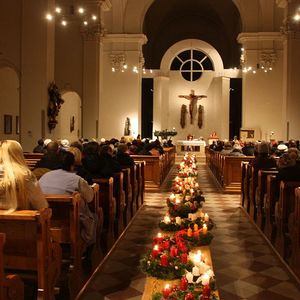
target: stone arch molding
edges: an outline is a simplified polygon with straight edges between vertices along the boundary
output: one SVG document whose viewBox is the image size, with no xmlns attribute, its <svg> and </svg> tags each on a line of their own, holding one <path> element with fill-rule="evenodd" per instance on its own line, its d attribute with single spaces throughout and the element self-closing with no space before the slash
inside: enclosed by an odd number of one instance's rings
<svg viewBox="0 0 300 300">
<path fill-rule="evenodd" d="M 124 32 L 129 33 L 139 33 L 143 32 L 143 25 L 145 16 L 149 8 L 153 3 L 156 0 L 127 0 L 127 2 L 125 1 L 126 5 L 124 11 L 124 20 L 123 18 L 124 26 Z M 241 0 L 232 0 L 233 3 L 237 8 L 239 12 L 242 19 L 242 23 L 244 23 L 243 16 L 245 15 L 242 6 Z M 252 0 L 248 0 L 246 1 L 253 2 L 253 0 Z"/>
<path fill-rule="evenodd" d="M 222 72 L 224 68 L 222 59 L 216 49 L 206 42 L 201 40 L 191 39 L 187 39 L 178 42 L 171 46 L 166 52 L 163 57 L 161 62 L 160 69 L 165 74 L 169 72 L 170 70 L 170 66 L 173 59 L 177 54 L 185 50 L 191 49 L 192 48 L 197 49 L 205 53 L 209 56 L 213 63 L 216 74 Z"/>
</svg>

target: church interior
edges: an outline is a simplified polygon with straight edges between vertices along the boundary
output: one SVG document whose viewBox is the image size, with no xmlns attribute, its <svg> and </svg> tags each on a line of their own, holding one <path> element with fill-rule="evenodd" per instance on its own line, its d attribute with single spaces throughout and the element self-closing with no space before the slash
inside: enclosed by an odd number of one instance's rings
<svg viewBox="0 0 300 300">
<path fill-rule="evenodd" d="M 7 254 L 32 230 L 39 236 L 40 229 L 31 224 L 17 227 L 17 220 L 34 220 L 33 213 L 23 215 L 13 212 L 15 225 L 8 225 L 7 213 L 3 211 L 2 199 L 3 159 L 0 155 L 0 300 L 44 299 L 167 300 L 219 300 L 296 300 L 300 299 L 300 135 L 299 100 L 300 0 L 27 0 L 0 0 L 0 141 L 15 140 L 22 146 L 26 163 L 31 171 L 35 169 L 42 154 L 32 152 L 39 140 L 61 142 L 60 147 L 67 148 L 75 142 L 113 145 L 116 152 L 121 139 L 127 143 L 129 152 L 134 141 L 162 142 L 154 152 L 130 153 L 135 165 L 115 172 L 113 177 L 93 179 L 95 205 L 93 211 L 100 222 L 90 265 L 81 267 L 82 244 L 76 242 L 72 230 L 68 241 L 64 240 L 64 229 L 59 229 L 58 220 L 51 220 L 57 212 L 54 202 L 71 201 L 66 212 L 76 201 L 74 194 L 67 198 L 46 196 L 51 212 L 44 216 L 49 228 L 49 243 L 56 242 L 58 247 L 42 252 L 50 266 L 50 257 L 55 257 L 50 268 L 40 275 L 40 259 Z M 186 252 L 193 259 L 190 243 L 198 241 L 207 258 L 176 277 L 183 265 L 193 262 L 184 259 Z M 274 166 L 255 168 L 255 152 L 274 156 Z M 28 274 L 24 278 L 11 267 L 15 261 L 22 264 L 21 273 L 34 265 L 36 282 L 28 284 Z M 290 155 L 284 168 L 296 167 L 290 172 L 280 172 L 282 152 Z M 182 202 L 190 202 L 188 214 L 175 214 Z M 169 229 L 170 223 L 184 231 L 188 242 Z M 15 284 L 4 278 L 12 271 L 18 275 Z M 225 155 L 227 143 L 233 150 L 244 155 Z M 69 252 L 72 262 L 67 268 L 63 251 Z M 207 267 L 208 285 L 199 269 Z M 243 151 L 248 144 L 254 149 L 249 155 Z M 70 223 L 79 232 L 82 225 L 77 217 L 78 224 Z M 161 227 L 162 220 L 170 216 L 171 220 Z M 21 236 L 15 242 L 10 235 Z M 28 231 L 20 235 L 22 226 Z M 191 252 L 180 250 L 186 246 Z M 75 217 L 73 212 L 66 219 Z M 80 208 L 76 203 L 78 217 Z"/>
</svg>

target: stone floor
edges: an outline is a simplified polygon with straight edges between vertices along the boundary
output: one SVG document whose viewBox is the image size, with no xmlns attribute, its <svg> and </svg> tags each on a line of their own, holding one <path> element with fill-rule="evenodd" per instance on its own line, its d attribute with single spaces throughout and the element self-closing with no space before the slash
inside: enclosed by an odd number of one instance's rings
<svg viewBox="0 0 300 300">
<path fill-rule="evenodd" d="M 203 210 L 209 214 L 216 224 L 216 228 L 213 231 L 214 239 L 211 245 L 212 260 L 221 300 L 236 300 L 241 299 L 246 300 L 286 300 L 290 299 L 299 300 L 300 296 L 299 286 L 279 259 L 239 206 L 239 196 L 222 194 L 205 164 L 199 164 L 199 182 L 206 200 Z M 160 193 L 146 194 L 145 204 L 140 210 L 125 234 L 111 253 L 108 259 L 95 272 L 78 299 L 133 300 L 140 300 L 143 292 L 145 280 L 145 276 L 139 272 L 138 265 L 140 257 L 152 246 L 152 238 L 158 231 L 158 222 L 166 211 L 165 200 L 169 190 L 171 181 L 175 174 L 175 168 L 169 176 Z"/>
</svg>

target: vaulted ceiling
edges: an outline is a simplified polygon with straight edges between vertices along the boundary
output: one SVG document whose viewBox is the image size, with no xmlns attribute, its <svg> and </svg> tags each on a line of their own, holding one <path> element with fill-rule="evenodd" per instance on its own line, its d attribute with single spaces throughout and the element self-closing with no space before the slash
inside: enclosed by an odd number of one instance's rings
<svg viewBox="0 0 300 300">
<path fill-rule="evenodd" d="M 241 31 L 242 25 L 238 9 L 231 0 L 155 0 L 148 10 L 145 17 L 143 27 L 143 33 L 148 37 L 148 43 L 144 46 L 143 51 L 146 68 L 159 69 L 161 60 L 166 50 L 176 42 L 186 39 L 199 39 L 205 41 L 215 47 L 221 56 L 225 69 L 239 65 L 240 48 L 236 40 L 237 36 Z"/>
</svg>

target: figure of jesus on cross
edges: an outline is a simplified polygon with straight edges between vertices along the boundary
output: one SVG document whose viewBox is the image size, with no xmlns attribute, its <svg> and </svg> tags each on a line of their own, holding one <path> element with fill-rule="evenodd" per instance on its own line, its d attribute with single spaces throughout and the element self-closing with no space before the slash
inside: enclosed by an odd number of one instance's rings
<svg viewBox="0 0 300 300">
<path fill-rule="evenodd" d="M 177 97 L 184 98 L 190 101 L 189 108 L 190 119 L 190 123 L 193 124 L 193 122 L 194 108 L 197 107 L 197 100 L 203 98 L 207 98 L 207 96 L 203 95 L 195 95 L 195 94 L 194 90 L 191 90 L 191 93 L 188 95 L 180 95 Z"/>
</svg>

